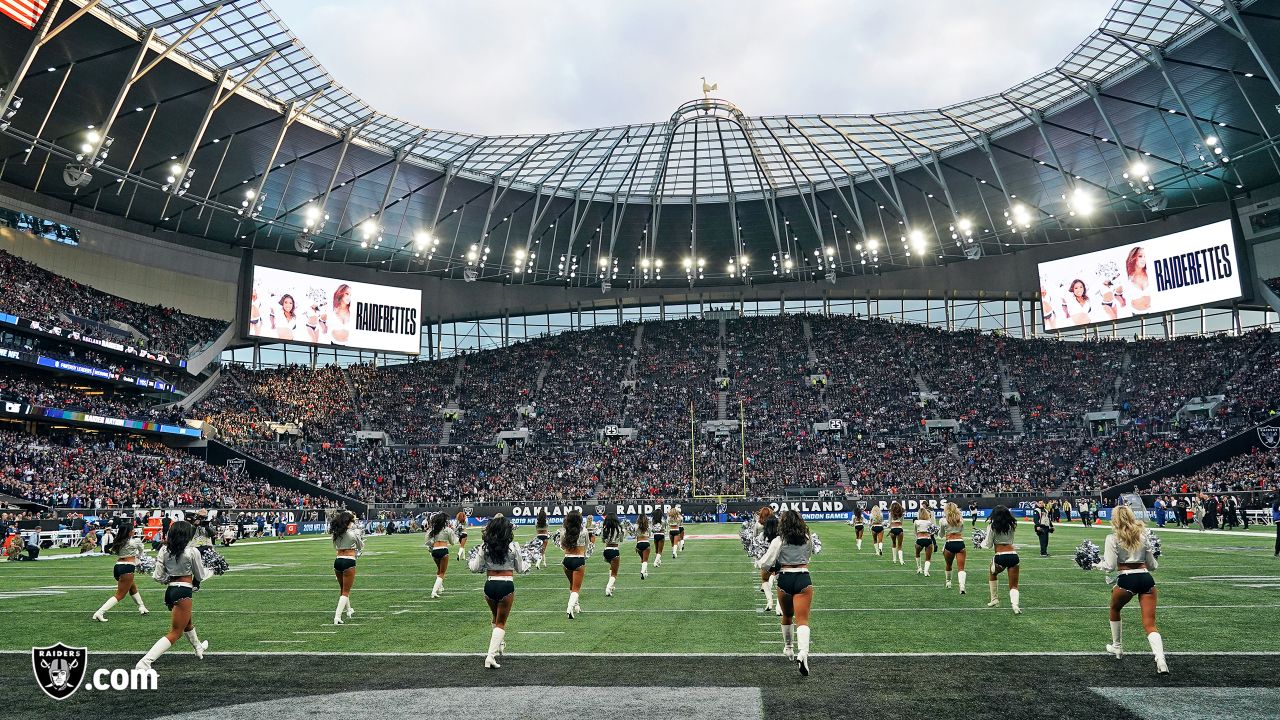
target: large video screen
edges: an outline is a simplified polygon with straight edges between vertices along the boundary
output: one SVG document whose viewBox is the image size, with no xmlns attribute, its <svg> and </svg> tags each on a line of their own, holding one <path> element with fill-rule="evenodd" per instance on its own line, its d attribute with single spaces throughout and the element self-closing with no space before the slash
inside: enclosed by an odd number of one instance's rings
<svg viewBox="0 0 1280 720">
<path fill-rule="evenodd" d="M 1160 313 L 1240 297 L 1241 289 L 1236 250 L 1229 220 L 1141 242 L 1038 264 L 1044 330 L 1054 331 Z"/>
<path fill-rule="evenodd" d="M 312 275 L 254 265 L 249 302 L 247 337 L 409 354 L 419 354 L 420 350 L 421 291 Z"/>
</svg>

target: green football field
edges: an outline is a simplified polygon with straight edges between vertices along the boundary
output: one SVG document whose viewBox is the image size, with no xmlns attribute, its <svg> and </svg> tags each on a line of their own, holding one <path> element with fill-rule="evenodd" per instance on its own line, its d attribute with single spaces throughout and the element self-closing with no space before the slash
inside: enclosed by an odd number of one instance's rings
<svg viewBox="0 0 1280 720">
<path fill-rule="evenodd" d="M 1110 594 L 1101 573 L 1080 571 L 1071 560 L 1075 546 L 1087 536 L 1101 545 L 1105 528 L 1060 527 L 1043 559 L 1028 528 L 1021 549 L 1021 617 L 1010 612 L 1006 580 L 1000 577 L 1000 608 L 986 608 L 988 551 L 970 551 L 968 595 L 945 589 L 940 553 L 928 578 L 916 574 L 910 544 L 904 567 L 874 554 L 869 535 L 858 552 L 848 525 L 815 524 L 825 549 L 813 559 L 812 676 L 802 679 L 782 657 L 777 617 L 765 613 L 757 578 L 731 525 L 690 525 L 685 552 L 640 579 L 638 558 L 626 544 L 615 597 L 604 597 L 608 568 L 599 553 L 589 560 L 578 619 L 566 619 L 567 583 L 554 549 L 548 567 L 518 578 L 503 670 L 484 673 L 480 661 L 491 631 L 479 576 L 468 573 L 464 563 L 451 560 L 443 599 L 429 598 L 435 568 L 418 534 L 369 537 L 351 597 L 356 614 L 342 626 L 331 625 L 337 594 L 327 538 L 241 543 L 222 550 L 233 571 L 207 581 L 194 600 L 196 629 L 212 645 L 204 662 L 197 662 L 183 639 L 155 664 L 162 682 L 194 673 L 219 691 L 229 686 L 202 673 L 218 666 L 252 669 L 236 697 L 256 698 L 312 692 L 328 666 L 351 653 L 344 666 L 378 677 L 378 687 L 410 688 L 481 681 L 488 685 L 598 684 L 598 670 L 622 662 L 613 679 L 620 684 L 733 686 L 758 673 L 764 716 L 774 716 L 770 703 L 802 689 L 808 698 L 875 692 L 867 701 L 883 702 L 898 692 L 910 706 L 913 668 L 944 676 L 974 703 L 983 701 L 977 689 L 1010 673 L 1025 692 L 1083 692 L 1120 666 L 1127 682 L 1237 686 L 1264 693 L 1252 705 L 1266 708 L 1266 688 L 1280 685 L 1280 560 L 1273 557 L 1274 529 L 1205 533 L 1165 530 L 1159 571 L 1159 622 L 1174 675 L 1157 680 L 1134 603 L 1125 613 L 1127 658 L 1117 661 L 1101 653 L 1109 638 L 1105 605 Z M 30 679 L 30 648 L 62 642 L 111 659 L 109 667 L 129 667 L 168 627 L 161 586 L 140 575 L 138 583 L 152 612 L 143 618 L 127 598 L 109 613 L 107 624 L 89 618 L 112 590 L 112 557 L 76 558 L 0 564 L 0 670 Z M 42 699 L 33 685 L 5 681 L 0 692 Z M 147 716 L 148 701 L 135 699 L 131 707 Z M 52 710 L 33 699 L 34 717 Z M 86 700 L 80 692 L 58 710 Z M 779 682 L 789 689 L 778 694 L 767 690 Z M 639 680 L 635 667 L 653 668 Z M 1112 706 L 1112 716 L 1130 717 Z"/>
</svg>

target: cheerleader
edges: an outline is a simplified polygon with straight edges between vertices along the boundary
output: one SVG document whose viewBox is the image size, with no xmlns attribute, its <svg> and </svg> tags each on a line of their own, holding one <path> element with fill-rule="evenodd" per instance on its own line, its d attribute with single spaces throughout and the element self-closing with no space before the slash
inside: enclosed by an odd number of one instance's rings
<svg viewBox="0 0 1280 720">
<path fill-rule="evenodd" d="M 199 640 L 192 619 L 192 606 L 193 586 L 211 575 L 203 564 L 199 551 L 190 544 L 195 532 L 195 527 L 187 521 L 175 521 L 169 528 L 164 545 L 159 551 L 153 576 L 156 581 L 166 585 L 165 604 L 171 612 L 171 627 L 135 665 L 137 670 L 150 670 L 154 661 L 171 648 L 180 636 L 185 636 L 191 644 L 198 659 L 202 659 L 209 642 Z"/>
<path fill-rule="evenodd" d="M 106 547 L 107 553 L 118 556 L 113 571 L 117 585 L 115 593 L 93 614 L 92 619 L 101 622 L 107 622 L 106 613 L 128 594 L 134 599 L 140 615 L 147 615 L 149 612 L 135 583 L 135 570 L 144 553 L 144 546 L 141 540 L 133 537 L 134 526 L 131 521 L 124 520 L 120 524 L 111 542 Z"/>
<path fill-rule="evenodd" d="M 426 531 L 426 544 L 431 550 L 431 554 L 437 569 L 436 578 L 430 597 L 434 599 L 442 595 L 444 580 L 450 558 L 450 546 L 459 543 L 459 537 L 449 525 L 447 513 L 440 512 L 433 515 Z"/>
<path fill-rule="evenodd" d="M 342 510 L 337 513 L 330 522 L 330 532 L 336 555 L 333 566 L 340 589 L 340 596 L 333 620 L 334 625 L 343 625 L 343 612 L 348 619 L 354 615 L 354 610 L 351 606 L 349 597 L 356 573 L 356 557 L 364 546 L 364 541 L 355 525 L 355 516 L 351 511 Z"/>
<path fill-rule="evenodd" d="M 902 549 L 904 538 L 903 520 L 905 513 L 904 507 L 897 501 L 895 501 L 889 506 L 890 524 L 891 562 L 905 566 L 904 554 Z"/>
<path fill-rule="evenodd" d="M 482 545 L 479 551 L 474 553 L 469 563 L 469 569 L 475 573 L 486 572 L 486 580 L 483 590 L 492 616 L 491 620 L 492 628 L 490 641 L 484 664 L 486 669 L 497 669 L 501 667 L 496 659 L 505 653 L 505 626 L 513 605 L 515 592 L 514 573 L 526 573 L 529 568 L 519 546 L 514 540 L 514 533 L 511 521 L 499 513 L 486 526 L 482 534 Z"/>
<path fill-rule="evenodd" d="M 682 547 L 683 529 L 682 524 L 682 515 L 678 505 L 671 507 L 667 514 L 667 522 L 673 560 L 678 557 L 677 553 Z"/>
<path fill-rule="evenodd" d="M 665 535 L 665 516 L 663 512 L 660 508 L 655 508 L 652 513 L 652 521 L 653 547 L 655 552 L 654 567 L 656 568 L 661 566 Z"/>
<path fill-rule="evenodd" d="M 782 611 L 781 620 L 785 657 L 796 660 L 801 675 L 809 675 L 808 655 L 810 642 L 809 617 L 813 594 L 812 584 L 808 569 L 809 557 L 817 551 L 805 522 L 797 511 L 787 510 L 782 512 L 778 523 L 779 535 L 771 541 L 768 550 L 757 562 L 757 568 L 764 569 L 779 566 L 778 603 Z M 793 620 L 795 625 L 795 649 L 793 653 Z"/>
<path fill-rule="evenodd" d="M 621 523 L 614 513 L 609 513 L 604 519 L 601 531 L 601 536 L 605 546 L 603 553 L 604 560 L 609 564 L 610 573 L 605 590 L 606 597 L 612 597 L 620 564 L 620 545 L 625 536 L 625 532 Z"/>
<path fill-rule="evenodd" d="M 635 549 L 641 560 L 641 565 L 640 576 L 642 580 L 647 579 L 648 564 L 650 553 L 650 521 L 647 515 L 641 513 L 637 515 L 636 534 L 636 540 Z"/>
<path fill-rule="evenodd" d="M 580 612 L 579 596 L 585 573 L 587 535 L 583 526 L 583 517 L 580 511 L 574 510 L 566 514 L 562 528 L 560 544 L 565 554 L 562 563 L 566 577 L 570 585 L 570 593 L 567 608 L 568 619 L 575 619 Z"/>
<path fill-rule="evenodd" d="M 756 513 L 752 531 L 754 538 L 766 544 L 772 540 L 777 534 L 773 510 L 770 506 L 763 506 Z M 773 591 L 773 585 L 772 581 L 774 574 L 771 569 L 763 569 L 761 573 L 760 591 L 766 595 L 766 610 L 771 610 L 773 605 L 772 599 Z M 774 520 L 772 533 L 767 533 L 766 529 L 770 520 Z"/>
<path fill-rule="evenodd" d="M 989 528 L 981 547 L 985 549 L 994 549 L 995 553 L 989 569 L 989 586 L 990 600 L 987 607 L 996 607 L 1000 604 L 997 595 L 997 575 L 1003 571 L 1008 570 L 1009 596 L 1014 614 L 1021 614 L 1019 589 L 1019 557 L 1014 545 L 1016 521 L 1009 509 L 1002 505 L 996 507 L 992 512 Z"/>
<path fill-rule="evenodd" d="M 926 577 L 930 577 L 931 561 L 935 543 L 932 533 L 934 521 L 933 511 L 922 503 L 913 522 L 916 536 L 915 547 L 915 559 L 917 570 L 917 574 L 921 574 Z M 922 567 L 920 558 L 922 550 L 926 556 Z"/>
<path fill-rule="evenodd" d="M 546 562 L 545 558 L 550 538 L 548 519 L 545 509 L 539 509 L 535 524 L 536 540 L 540 543 L 541 549 L 541 553 L 535 563 L 535 567 L 545 567 Z"/>
<path fill-rule="evenodd" d="M 952 567 L 954 562 L 957 568 L 957 576 L 960 594 L 965 596 L 967 574 L 965 570 L 966 556 L 966 544 L 963 538 L 963 517 L 959 507 L 953 502 L 947 502 L 944 511 L 944 520 L 942 530 L 945 542 L 943 549 L 943 554 L 945 561 L 946 589 L 952 589 Z"/>
<path fill-rule="evenodd" d="M 853 512 L 853 516 L 851 522 L 855 530 L 856 548 L 860 552 L 863 540 L 866 515 L 859 504 L 856 504 Z"/>
<path fill-rule="evenodd" d="M 882 510 L 878 503 L 872 506 L 869 515 L 869 521 L 873 537 L 873 545 L 877 555 L 882 557 L 883 553 L 884 518 Z"/>
<path fill-rule="evenodd" d="M 682 553 L 684 550 L 685 538 L 685 528 L 683 525 L 683 513 L 682 508 L 679 504 L 675 504 L 674 510 L 677 522 L 676 525 L 678 536 L 678 548 Z"/>
<path fill-rule="evenodd" d="M 458 561 L 464 560 L 464 553 L 468 534 L 467 529 L 468 527 L 466 514 L 460 510 L 455 517 L 457 542 L 459 547 L 458 554 Z"/>
<path fill-rule="evenodd" d="M 765 612 L 774 611 L 777 615 L 782 616 L 781 603 L 775 603 L 775 590 L 778 584 L 778 575 L 780 568 L 776 563 L 761 571 L 762 583 L 762 589 L 766 596 L 766 603 Z M 767 546 L 779 535 L 779 517 L 771 513 L 764 523 L 760 537 L 761 541 Z"/>
<path fill-rule="evenodd" d="M 1112 643 L 1105 648 L 1119 659 L 1122 655 L 1122 628 L 1121 611 L 1136 595 L 1139 599 L 1142 621 L 1156 663 L 1158 674 L 1169 674 L 1162 638 L 1156 625 L 1157 591 L 1151 572 L 1158 567 L 1157 559 L 1151 551 L 1148 541 L 1149 535 L 1144 523 L 1136 517 L 1132 509 L 1126 505 L 1120 505 L 1112 512 L 1111 523 L 1114 531 L 1106 537 L 1103 559 L 1096 567 L 1116 574 L 1116 584 L 1112 589 L 1109 609 Z"/>
</svg>

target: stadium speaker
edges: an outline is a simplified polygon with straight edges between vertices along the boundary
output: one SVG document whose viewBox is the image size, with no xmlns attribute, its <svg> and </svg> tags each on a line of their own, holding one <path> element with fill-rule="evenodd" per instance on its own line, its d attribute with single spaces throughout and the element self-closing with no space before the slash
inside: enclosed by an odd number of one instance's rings
<svg viewBox="0 0 1280 720">
<path fill-rule="evenodd" d="M 1144 206 L 1148 209 L 1154 212 L 1161 212 L 1168 208 L 1168 197 L 1159 192 L 1155 192 L 1143 201 Z"/>
<path fill-rule="evenodd" d="M 607 294 L 611 289 L 611 283 L 608 281 L 601 281 L 601 288 L 602 294 Z"/>
<path fill-rule="evenodd" d="M 67 164 L 64 168 L 62 175 L 64 183 L 69 186 L 75 188 L 83 188 L 88 186 L 93 180 L 93 176 L 89 173 L 84 165 L 78 164 Z"/>
<path fill-rule="evenodd" d="M 973 243 L 971 244 L 966 244 L 963 249 L 966 258 L 970 260 L 979 260 L 983 255 L 982 245 L 978 243 Z"/>
<path fill-rule="evenodd" d="M 830 284 L 835 285 L 837 281 L 837 275 L 835 270 L 828 270 L 825 276 L 826 281 Z"/>
<path fill-rule="evenodd" d="M 463 271 L 463 275 L 464 281 L 469 283 L 478 281 L 478 273 L 476 269 L 472 268 L 465 268 Z"/>
<path fill-rule="evenodd" d="M 313 248 L 315 243 L 310 234 L 303 232 L 295 236 L 294 242 L 295 250 L 300 253 L 310 253 Z"/>
</svg>

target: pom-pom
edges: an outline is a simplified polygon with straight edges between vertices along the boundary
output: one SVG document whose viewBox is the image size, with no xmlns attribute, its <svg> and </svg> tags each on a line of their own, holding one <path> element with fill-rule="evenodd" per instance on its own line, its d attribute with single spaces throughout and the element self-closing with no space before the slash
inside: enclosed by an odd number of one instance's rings
<svg viewBox="0 0 1280 720">
<path fill-rule="evenodd" d="M 468 565 L 475 560 L 483 549 L 484 545 L 483 543 L 476 543 L 468 552 Z"/>
<path fill-rule="evenodd" d="M 814 554 L 821 553 L 822 547 L 822 543 L 819 537 L 816 533 L 811 533 L 810 538 L 814 546 Z"/>
<path fill-rule="evenodd" d="M 1085 539 L 1077 548 L 1075 552 L 1074 559 L 1075 563 L 1083 570 L 1093 570 L 1101 561 L 1101 553 L 1099 547 L 1090 540 Z"/>
<path fill-rule="evenodd" d="M 215 575 L 221 575 L 229 570 L 229 562 L 211 546 L 206 545 L 198 548 L 204 567 L 210 571 Z"/>
<path fill-rule="evenodd" d="M 536 538 L 532 538 L 521 547 L 521 553 L 527 568 L 531 568 L 541 560 L 543 555 L 543 549 L 542 542 Z"/>
<path fill-rule="evenodd" d="M 596 545 L 595 541 L 593 539 L 588 542 L 585 555 L 588 558 L 592 557 L 595 549 Z"/>
<path fill-rule="evenodd" d="M 1158 560 L 1162 554 L 1161 541 L 1160 537 L 1153 532 L 1148 532 L 1146 540 L 1149 553 Z"/>
<path fill-rule="evenodd" d="M 762 538 L 758 538 L 753 536 L 750 541 L 750 544 L 747 551 L 749 556 L 755 561 L 764 556 L 768 549 L 769 543 L 765 542 Z"/>
<path fill-rule="evenodd" d="M 972 539 L 975 547 L 981 547 L 985 541 L 986 537 L 986 531 L 979 529 L 974 529 Z"/>
<path fill-rule="evenodd" d="M 156 562 L 155 558 L 145 555 L 139 555 L 137 563 L 137 570 L 150 575 L 155 570 Z"/>
<path fill-rule="evenodd" d="M 929 526 L 929 534 L 935 539 L 939 532 L 939 526 L 935 523 L 931 523 Z"/>
</svg>

